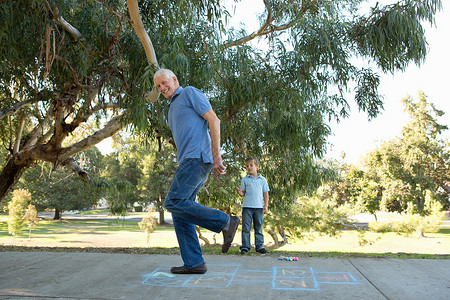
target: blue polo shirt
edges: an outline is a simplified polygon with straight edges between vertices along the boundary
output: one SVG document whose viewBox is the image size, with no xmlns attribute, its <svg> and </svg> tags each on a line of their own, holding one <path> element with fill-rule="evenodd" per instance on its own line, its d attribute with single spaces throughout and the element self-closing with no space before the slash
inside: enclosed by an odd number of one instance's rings
<svg viewBox="0 0 450 300">
<path fill-rule="evenodd" d="M 180 163 L 186 158 L 202 158 L 204 163 L 213 163 L 211 144 L 211 139 L 208 128 L 208 122 L 202 116 L 212 108 L 204 93 L 194 87 L 189 86 L 185 88 L 179 87 L 172 97 L 169 106 L 168 120 L 177 149 L 178 161 Z"/>
<path fill-rule="evenodd" d="M 263 208 L 264 204 L 263 193 L 269 191 L 269 187 L 266 179 L 260 174 L 256 178 L 250 175 L 243 177 L 241 181 L 241 188 L 245 193 L 243 204 L 243 207 L 250 208 Z"/>
</svg>

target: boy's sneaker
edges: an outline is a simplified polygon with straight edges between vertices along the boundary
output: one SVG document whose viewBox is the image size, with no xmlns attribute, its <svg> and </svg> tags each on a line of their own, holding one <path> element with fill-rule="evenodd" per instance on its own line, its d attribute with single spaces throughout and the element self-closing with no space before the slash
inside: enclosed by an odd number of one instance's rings
<svg viewBox="0 0 450 300">
<path fill-rule="evenodd" d="M 240 218 L 236 216 L 231 216 L 230 218 L 230 222 L 229 227 L 227 230 L 223 230 L 223 235 L 224 241 L 222 247 L 222 253 L 227 253 L 230 247 L 235 235 L 237 229 L 240 223 Z"/>
<path fill-rule="evenodd" d="M 248 253 L 248 250 L 246 249 L 240 249 L 240 254 L 243 255 L 244 255 Z"/>
<path fill-rule="evenodd" d="M 255 251 L 262 254 L 266 254 L 271 253 L 269 251 L 264 248 L 260 249 Z"/>
</svg>

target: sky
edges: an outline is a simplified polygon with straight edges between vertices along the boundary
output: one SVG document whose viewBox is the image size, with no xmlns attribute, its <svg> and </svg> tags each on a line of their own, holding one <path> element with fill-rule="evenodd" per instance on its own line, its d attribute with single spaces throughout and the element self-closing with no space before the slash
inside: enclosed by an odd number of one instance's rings
<svg viewBox="0 0 450 300">
<path fill-rule="evenodd" d="M 450 58 L 449 54 L 450 40 L 450 1 L 443 0 L 443 8 L 436 16 L 436 26 L 424 26 L 426 33 L 429 51 L 425 62 L 419 67 L 411 64 L 405 72 L 399 73 L 382 75 L 381 85 L 379 91 L 384 97 L 384 111 L 370 123 L 364 113 L 359 113 L 355 108 L 351 113 L 350 118 L 346 119 L 338 124 L 332 122 L 330 125 L 334 135 L 327 140 L 333 145 L 325 157 L 340 159 L 342 151 L 346 154 L 344 162 L 356 164 L 361 156 L 376 148 L 383 141 L 388 141 L 400 136 L 402 128 L 409 122 L 408 114 L 404 112 L 401 100 L 409 95 L 416 101 L 418 100 L 418 90 L 423 91 L 427 97 L 428 101 L 433 103 L 437 109 L 444 111 L 445 115 L 438 120 L 439 124 L 450 126 L 450 94 L 448 88 L 450 84 Z M 450 139 L 449 129 L 441 137 Z"/>
<path fill-rule="evenodd" d="M 376 148 L 383 141 L 388 141 L 401 135 L 401 130 L 408 122 L 408 116 L 403 110 L 401 99 L 410 96 L 417 102 L 419 90 L 423 91 L 436 108 L 445 112 L 444 116 L 437 121 L 450 127 L 450 94 L 447 89 L 450 85 L 450 57 L 449 53 L 450 41 L 450 1 L 443 0 L 443 8 L 436 16 L 436 24 L 431 28 L 428 24 L 424 24 L 429 50 L 426 60 L 421 66 L 411 65 L 403 72 L 398 72 L 393 75 L 389 74 L 382 74 L 379 91 L 384 97 L 384 111 L 376 118 L 369 122 L 366 113 L 361 113 L 353 106 L 350 117 L 337 124 L 333 122 L 329 124 L 334 134 L 328 138 L 330 145 L 325 157 L 341 160 L 341 152 L 345 153 L 344 162 L 356 164 L 361 156 Z M 236 16 L 232 19 L 244 21 L 249 32 L 258 29 L 256 14 L 263 11 L 263 0 L 247 0 L 241 2 L 235 11 Z M 108 139 L 98 145 L 102 153 L 110 152 L 111 139 Z M 446 130 L 444 137 L 450 139 L 450 130 Z M 374 3 L 377 1 L 368 1 Z"/>
</svg>

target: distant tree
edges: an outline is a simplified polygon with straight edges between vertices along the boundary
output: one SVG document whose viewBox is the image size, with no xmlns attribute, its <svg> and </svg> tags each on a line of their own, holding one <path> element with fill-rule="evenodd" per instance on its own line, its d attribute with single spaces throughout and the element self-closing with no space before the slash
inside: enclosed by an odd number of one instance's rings
<svg viewBox="0 0 450 300">
<path fill-rule="evenodd" d="M 150 245 L 150 236 L 157 224 L 157 220 L 152 216 L 152 209 L 150 208 L 148 208 L 148 214 L 138 223 L 139 227 L 146 233 L 147 240 L 146 238 L 148 248 Z"/>
<path fill-rule="evenodd" d="M 54 165 L 47 163 L 41 163 L 39 168 L 31 168 L 26 171 L 19 182 L 17 186 L 28 189 L 32 196 L 32 203 L 36 206 L 37 210 L 42 211 L 46 209 L 55 209 L 54 219 L 59 220 L 62 216 L 62 212 L 70 210 L 81 210 L 90 208 L 98 202 L 102 195 L 101 191 L 94 180 L 99 180 L 102 160 L 102 155 L 96 147 L 93 147 L 84 152 L 74 156 L 74 161 L 85 170 L 90 172 L 92 183 L 87 183 L 81 180 L 80 177 L 66 169 L 58 168 L 54 169 Z"/>
<path fill-rule="evenodd" d="M 115 152 L 105 156 L 105 162 L 106 166 L 102 173 L 106 187 L 105 198 L 113 215 L 125 215 L 127 211 L 133 209 L 133 205 L 142 201 L 137 185 L 139 179 L 141 175 L 138 166 L 139 163 L 136 159 L 136 157 L 132 158 L 127 154 L 120 154 Z"/>
<path fill-rule="evenodd" d="M 424 93 L 419 92 L 419 100 L 415 101 L 410 97 L 404 98 L 402 101 L 410 117 L 410 122 L 402 129 L 402 136 L 388 142 L 383 143 L 379 148 L 367 155 L 365 162 L 367 169 L 376 170 L 381 180 L 383 191 L 383 205 L 387 210 L 402 212 L 408 207 L 408 203 L 414 204 L 415 211 L 424 214 L 428 214 L 425 204 L 427 196 L 439 201 L 444 209 L 449 208 L 450 158 L 450 143 L 439 136 L 448 127 L 438 123 L 437 117 L 443 116 L 444 112 L 435 108 L 433 104 L 428 101 Z"/>
<path fill-rule="evenodd" d="M 29 204 L 26 211 L 24 218 L 26 223 L 27 223 L 29 230 L 29 240 L 31 237 L 31 230 L 36 227 L 39 223 L 40 219 L 38 216 L 37 210 L 36 209 L 34 205 L 30 204 Z"/>
<path fill-rule="evenodd" d="M 141 196 L 146 204 L 154 204 L 156 209 L 159 213 L 159 220 L 160 224 L 165 223 L 164 210 L 164 203 L 166 195 L 169 190 L 171 184 L 171 180 L 175 172 L 177 165 L 176 153 L 171 145 L 164 145 L 159 149 L 154 145 L 149 145 L 145 152 L 141 157 L 139 167 L 141 171 L 141 175 L 138 186 L 140 191 Z"/>
</svg>

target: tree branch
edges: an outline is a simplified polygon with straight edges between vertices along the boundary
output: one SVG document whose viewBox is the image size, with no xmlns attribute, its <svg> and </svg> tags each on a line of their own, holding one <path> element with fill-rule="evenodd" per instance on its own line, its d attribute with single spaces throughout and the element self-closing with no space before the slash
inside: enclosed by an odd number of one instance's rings
<svg viewBox="0 0 450 300">
<path fill-rule="evenodd" d="M 64 63 L 68 68 L 72 74 L 73 75 L 74 83 L 79 87 L 88 88 L 88 86 L 84 85 L 79 82 L 78 76 L 75 70 L 71 65 L 69 61 L 68 61 L 62 57 L 58 55 L 55 55 L 55 58 L 60 61 Z"/>
<path fill-rule="evenodd" d="M 132 26 L 140 40 L 144 48 L 149 64 L 155 69 L 159 69 L 159 67 L 154 48 L 150 38 L 145 30 L 142 20 L 139 13 L 138 3 L 137 0 L 127 0 L 128 7 L 131 19 Z M 153 85 L 152 91 L 146 94 L 146 98 L 148 101 L 155 102 L 158 98 L 160 94 L 159 90 Z"/>
<path fill-rule="evenodd" d="M 7 110 L 0 111 L 0 119 L 2 119 L 4 117 L 9 116 L 14 114 L 24 106 L 35 103 L 39 101 L 39 99 L 35 98 L 34 99 L 21 101 L 21 102 L 16 103 L 14 107 L 10 109 L 5 109 Z"/>
<path fill-rule="evenodd" d="M 62 165 L 73 171 L 75 173 L 82 178 L 83 181 L 87 183 L 93 183 L 93 182 L 86 171 L 85 171 L 79 166 L 78 165 L 72 157 L 70 157 L 65 160 L 61 162 L 61 166 Z"/>
<path fill-rule="evenodd" d="M 106 138 L 113 136 L 116 133 L 124 128 L 128 124 L 122 121 L 122 115 L 118 115 L 110 120 L 103 129 L 96 132 L 90 136 L 68 147 L 61 150 L 58 157 L 62 161 L 77 153 L 81 152 L 97 144 Z"/>
<path fill-rule="evenodd" d="M 154 48 L 150 38 L 147 33 L 144 27 L 142 20 L 140 16 L 138 5 L 138 0 L 127 0 L 128 7 L 131 19 L 131 24 L 142 44 L 144 48 L 149 64 L 156 69 L 160 68 L 159 67 Z"/>
<path fill-rule="evenodd" d="M 16 139 L 13 150 L 13 154 L 15 154 L 19 152 L 20 148 L 20 142 L 22 138 L 23 129 L 26 121 L 24 117 L 22 116 L 20 119 L 20 123 L 18 129 L 16 137 Z"/>
<path fill-rule="evenodd" d="M 223 48 L 230 48 L 236 46 L 242 45 L 258 37 L 265 36 L 274 32 L 283 31 L 293 26 L 298 23 L 300 18 L 308 11 L 308 6 L 302 6 L 297 16 L 291 21 L 283 25 L 278 26 L 272 25 L 273 19 L 272 11 L 267 1 L 264 1 L 268 14 L 266 20 L 262 25 L 259 30 L 255 31 L 249 35 L 246 36 L 234 41 L 229 42 L 224 44 Z"/>
<path fill-rule="evenodd" d="M 40 133 L 44 131 L 45 126 L 48 125 L 48 127 L 50 127 L 52 112 L 52 111 L 51 107 L 49 107 L 46 114 L 42 120 L 40 120 L 39 124 L 35 126 L 35 127 L 31 133 L 30 136 L 32 137 L 25 143 L 24 148 L 29 147 L 31 147 L 35 145 L 40 141 L 42 141 L 46 139 L 50 136 L 50 130 L 39 139 L 38 138 Z"/>
<path fill-rule="evenodd" d="M 114 14 L 115 14 L 120 17 L 122 17 L 126 19 L 131 22 L 132 22 L 132 20 L 126 16 L 120 13 L 115 11 L 104 3 L 100 1 L 96 0 L 93 0 L 97 3 L 103 6 L 108 9 L 108 10 Z"/>
<path fill-rule="evenodd" d="M 57 7 L 53 4 L 53 8 L 47 0 L 44 1 L 47 5 L 47 7 L 50 12 L 52 16 L 64 29 L 70 33 L 75 40 L 81 39 L 82 37 L 81 33 L 74 27 L 69 23 L 62 17 L 59 14 Z"/>
<path fill-rule="evenodd" d="M 91 115 L 92 116 L 95 113 L 103 109 L 106 109 L 104 110 L 118 108 L 120 106 L 114 103 L 101 103 L 92 108 L 89 108 L 86 112 L 85 110 L 83 115 L 80 115 L 82 114 L 76 116 L 74 120 L 67 126 L 71 129 L 70 132 L 71 132 L 82 123 L 87 121 Z"/>
</svg>

